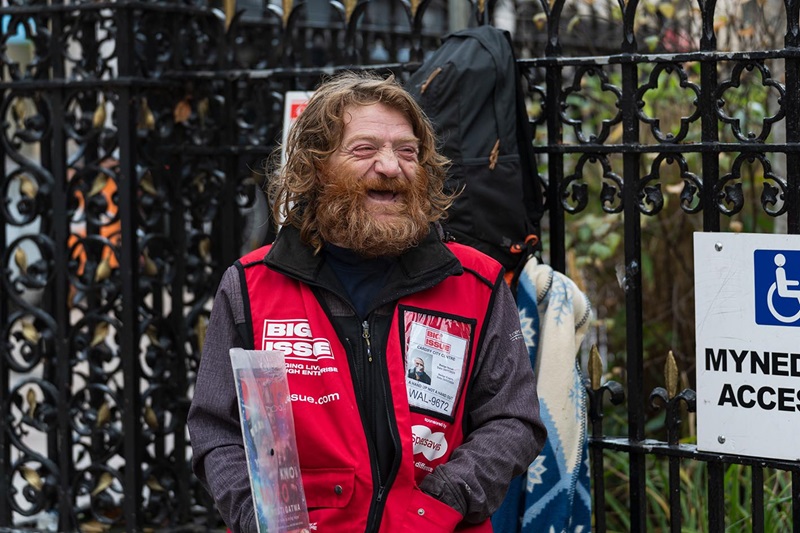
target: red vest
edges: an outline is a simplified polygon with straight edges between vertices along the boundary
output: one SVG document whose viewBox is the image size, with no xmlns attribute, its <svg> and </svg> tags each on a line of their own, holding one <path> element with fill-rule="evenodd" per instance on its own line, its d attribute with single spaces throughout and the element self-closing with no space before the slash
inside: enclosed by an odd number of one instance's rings
<svg viewBox="0 0 800 533">
<path fill-rule="evenodd" d="M 255 350 L 278 350 L 284 353 L 296 431 L 303 484 L 311 523 L 316 523 L 318 533 L 365 532 L 371 508 L 382 511 L 380 531 L 389 533 L 418 532 L 434 533 L 453 531 L 462 518 L 455 510 L 422 492 L 417 484 L 447 459 L 464 440 L 463 426 L 465 402 L 485 316 L 491 304 L 493 284 L 500 274 L 499 264 L 463 246 L 450 243 L 450 250 L 458 257 L 465 269 L 464 275 L 449 277 L 433 288 L 401 299 L 395 309 L 386 349 L 390 391 L 401 446 L 399 471 L 378 505 L 374 507 L 373 470 L 355 394 L 347 354 L 328 317 L 309 286 L 270 270 L 263 262 L 267 248 L 252 252 L 241 259 L 248 296 Z M 488 519 L 481 524 L 457 529 L 475 532 L 492 532 Z M 422 362 L 427 377 L 418 378 L 415 363 Z"/>
</svg>

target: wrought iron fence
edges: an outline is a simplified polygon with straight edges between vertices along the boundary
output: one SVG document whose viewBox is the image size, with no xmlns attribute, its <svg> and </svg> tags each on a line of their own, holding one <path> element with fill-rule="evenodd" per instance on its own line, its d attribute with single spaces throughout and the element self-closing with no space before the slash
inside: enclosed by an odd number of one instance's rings
<svg viewBox="0 0 800 533">
<path fill-rule="evenodd" d="M 210 499 L 191 474 L 185 420 L 211 303 L 222 270 L 243 252 L 272 237 L 261 190 L 267 177 L 264 163 L 280 139 L 285 91 L 312 89 L 321 76 L 342 68 L 372 68 L 405 76 L 436 46 L 453 7 L 434 1 L 241 4 L 239 12 L 206 2 L 54 2 L 6 0 L 1 4 L 2 98 L 0 249 L 2 253 L 1 343 L 0 528 L 72 530 L 212 529 L 221 526 Z M 516 34 L 547 201 L 546 259 L 557 269 L 581 276 L 598 312 L 598 332 L 606 338 L 589 362 L 589 390 L 595 529 L 645 531 L 652 526 L 652 509 L 662 505 L 672 532 L 688 528 L 682 472 L 688 465 L 701 465 L 706 503 L 699 530 L 721 531 L 726 528 L 725 472 L 733 465 L 750 469 L 753 496 L 748 526 L 765 531 L 764 472 L 785 472 L 791 479 L 786 515 L 794 531 L 800 531 L 800 464 L 701 452 L 690 442 L 694 396 L 691 380 L 692 340 L 678 325 L 659 339 L 653 314 L 669 306 L 676 325 L 684 307 L 649 298 L 671 273 L 654 261 L 653 234 L 674 244 L 670 261 L 681 262 L 692 231 L 771 230 L 800 233 L 800 155 L 799 2 L 787 0 L 775 12 L 781 42 L 758 49 L 743 20 L 719 23 L 728 3 L 568 2 L 518 3 Z M 588 227 L 592 244 L 606 243 L 608 250 L 589 249 L 576 260 L 581 231 Z M 667 465 L 659 501 L 651 488 L 653 463 Z M 470 24 L 491 22 L 493 6 L 480 3 Z M 626 467 L 617 485 L 609 460 L 622 456 Z M 718 51 L 717 34 L 736 42 L 739 50 Z M 620 520 L 610 498 L 623 500 L 627 515 Z M 665 377 L 652 372 L 654 361 L 667 362 Z M 664 230 L 664 220 L 681 219 L 673 234 Z M 580 257 L 594 261 L 581 270 Z"/>
</svg>

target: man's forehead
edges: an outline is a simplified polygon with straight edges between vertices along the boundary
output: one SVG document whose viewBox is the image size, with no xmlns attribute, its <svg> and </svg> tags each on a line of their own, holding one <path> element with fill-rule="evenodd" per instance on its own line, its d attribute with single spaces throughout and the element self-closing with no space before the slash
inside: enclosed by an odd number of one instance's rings
<svg viewBox="0 0 800 533">
<path fill-rule="evenodd" d="M 415 138 L 410 120 L 404 113 L 400 111 L 381 103 L 348 106 L 344 111 L 344 117 L 345 135 L 351 136 L 358 135 L 366 135 L 390 132 Z"/>
</svg>

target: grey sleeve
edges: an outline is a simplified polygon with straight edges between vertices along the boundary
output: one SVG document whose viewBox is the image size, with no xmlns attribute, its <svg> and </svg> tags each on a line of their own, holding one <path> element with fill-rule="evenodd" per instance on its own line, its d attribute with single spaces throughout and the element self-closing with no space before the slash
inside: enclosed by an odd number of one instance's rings
<svg viewBox="0 0 800 533">
<path fill-rule="evenodd" d="M 456 449 L 447 463 L 441 465 L 423 480 L 419 488 L 464 514 L 466 522 L 475 523 L 488 519 L 502 502 L 512 478 L 524 472 L 544 447 L 546 430 L 540 418 L 535 378 L 521 331 L 518 311 L 510 290 L 502 281 L 497 289 L 495 301 L 488 317 L 482 346 L 477 356 L 475 376 L 466 403 L 467 417 L 465 421 L 468 433 L 463 444 Z"/>
<path fill-rule="evenodd" d="M 237 269 L 231 267 L 225 273 L 215 298 L 206 335 L 192 401 L 187 421 L 193 453 L 192 464 L 194 472 L 212 496 L 225 523 L 235 533 L 257 533 L 257 528 L 245 452 L 239 418 L 238 403 L 229 353 L 230 347 L 241 347 L 243 343 L 235 324 L 243 319 L 243 309 Z"/>
</svg>

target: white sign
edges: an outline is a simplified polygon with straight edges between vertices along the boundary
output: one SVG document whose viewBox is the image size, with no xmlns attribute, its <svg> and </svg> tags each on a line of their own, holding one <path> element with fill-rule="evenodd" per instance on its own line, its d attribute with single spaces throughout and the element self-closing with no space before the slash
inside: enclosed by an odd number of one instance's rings
<svg viewBox="0 0 800 533">
<path fill-rule="evenodd" d="M 800 235 L 713 233 L 694 233 L 697 404 L 698 450 L 788 460 L 800 460 L 800 447 L 796 444 L 800 438 Z"/>
<path fill-rule="evenodd" d="M 285 163 L 285 149 L 289 131 L 291 127 L 304 109 L 313 92 L 307 91 L 288 91 L 285 95 L 282 140 L 282 154 L 281 163 Z"/>
</svg>

